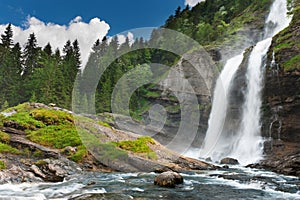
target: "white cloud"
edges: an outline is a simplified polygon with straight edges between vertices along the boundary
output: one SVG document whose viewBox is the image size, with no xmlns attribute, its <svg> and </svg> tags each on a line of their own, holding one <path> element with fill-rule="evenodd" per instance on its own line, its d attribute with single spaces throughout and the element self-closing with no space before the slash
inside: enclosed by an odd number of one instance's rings
<svg viewBox="0 0 300 200">
<path fill-rule="evenodd" d="M 33 31 L 37 37 L 38 45 L 44 47 L 49 41 L 54 51 L 58 47 L 61 51 L 67 40 L 75 41 L 73 40 L 77 39 L 80 45 L 82 64 L 85 65 L 86 63 L 92 46 L 97 39 L 101 39 L 107 34 L 110 27 L 105 21 L 102 21 L 98 18 L 91 19 L 89 23 L 82 22 L 82 17 L 78 16 L 70 22 L 68 26 L 49 23 L 46 24 L 35 17 L 31 17 L 27 19 L 26 25 L 27 29 L 23 29 L 17 26 L 12 26 L 14 35 L 14 42 L 19 42 L 22 46 L 26 43 L 29 36 Z M 2 35 L 7 25 L 0 25 L 0 31 Z"/>
<path fill-rule="evenodd" d="M 110 43 L 112 41 L 113 37 L 117 36 L 119 46 L 124 43 L 125 43 L 127 36 L 129 39 L 129 44 L 132 45 L 134 43 L 135 39 L 133 33 L 129 32 L 128 31 L 127 35 L 122 34 L 118 34 L 112 37 L 108 37 L 108 41 L 107 39 L 108 43 Z"/>
<path fill-rule="evenodd" d="M 185 0 L 185 5 L 187 5 L 192 6 L 192 7 L 196 5 L 200 2 L 204 1 L 206 0 Z"/>
</svg>

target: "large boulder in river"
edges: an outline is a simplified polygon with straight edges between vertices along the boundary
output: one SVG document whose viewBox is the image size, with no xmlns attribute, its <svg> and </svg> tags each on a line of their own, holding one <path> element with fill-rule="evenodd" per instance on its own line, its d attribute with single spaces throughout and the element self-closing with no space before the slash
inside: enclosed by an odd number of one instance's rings
<svg viewBox="0 0 300 200">
<path fill-rule="evenodd" d="M 223 158 L 220 162 L 220 164 L 224 164 L 229 165 L 227 164 L 231 165 L 235 165 L 239 164 L 238 160 L 233 158 L 227 157 L 225 158 Z"/>
<path fill-rule="evenodd" d="M 174 188 L 176 184 L 182 184 L 183 182 L 183 177 L 179 174 L 175 172 L 171 171 L 167 171 L 167 172 L 162 173 L 156 176 L 154 180 L 154 184 L 159 186 L 164 187 Z"/>
</svg>

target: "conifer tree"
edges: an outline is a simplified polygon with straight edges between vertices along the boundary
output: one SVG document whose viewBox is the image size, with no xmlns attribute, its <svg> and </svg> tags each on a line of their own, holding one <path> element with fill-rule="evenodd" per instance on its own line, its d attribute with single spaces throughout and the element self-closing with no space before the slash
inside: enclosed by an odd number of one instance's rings
<svg viewBox="0 0 300 200">
<path fill-rule="evenodd" d="M 13 33 L 12 29 L 11 24 L 8 24 L 8 25 L 5 30 L 4 33 L 5 34 L 1 34 L 1 38 L 2 44 L 4 48 L 11 48 L 11 47 L 13 44 Z"/>
</svg>

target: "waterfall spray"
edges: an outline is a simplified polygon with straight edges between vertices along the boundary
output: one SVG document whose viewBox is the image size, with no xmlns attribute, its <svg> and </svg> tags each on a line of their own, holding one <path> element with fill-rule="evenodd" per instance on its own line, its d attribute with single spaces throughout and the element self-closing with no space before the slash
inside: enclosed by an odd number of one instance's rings
<svg viewBox="0 0 300 200">
<path fill-rule="evenodd" d="M 226 118 L 228 103 L 228 96 L 232 84 L 230 84 L 242 60 L 242 57 L 238 59 L 235 57 L 227 61 L 217 82 L 215 90 L 212 109 L 209 121 L 209 125 L 204 142 L 200 151 L 200 157 L 211 157 L 213 161 L 217 161 L 226 156 L 233 157 L 239 160 L 241 164 L 248 164 L 258 162 L 262 157 L 262 146 L 263 140 L 260 134 L 261 124 L 260 119 L 261 97 L 262 84 L 263 80 L 264 67 L 266 56 L 272 41 L 272 37 L 290 24 L 291 17 L 287 16 L 287 4 L 286 0 L 275 0 L 271 7 L 266 23 L 264 34 L 265 39 L 257 43 L 250 54 L 246 75 L 247 88 L 245 92 L 245 101 L 242 107 L 242 113 L 240 125 L 234 136 L 230 137 L 222 128 Z M 228 74 L 229 70 L 231 72 L 229 77 Z"/>
</svg>

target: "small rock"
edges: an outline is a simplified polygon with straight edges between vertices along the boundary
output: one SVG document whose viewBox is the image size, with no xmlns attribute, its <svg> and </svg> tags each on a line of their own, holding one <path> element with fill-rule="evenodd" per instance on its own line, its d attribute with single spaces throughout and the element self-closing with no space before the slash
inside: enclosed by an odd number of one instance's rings
<svg viewBox="0 0 300 200">
<path fill-rule="evenodd" d="M 229 166 L 227 165 L 223 165 L 222 168 L 227 169 L 229 169 Z"/>
<path fill-rule="evenodd" d="M 209 162 L 213 162 L 212 161 L 211 157 L 209 157 L 205 159 L 205 161 Z"/>
<path fill-rule="evenodd" d="M 45 179 L 46 177 L 46 176 L 36 165 L 32 165 L 30 168 L 34 174 L 35 174 L 40 177 Z"/>
<path fill-rule="evenodd" d="M 227 158 L 223 158 L 220 162 L 220 164 L 224 164 L 235 165 L 239 164 L 238 160 L 233 158 L 225 157 Z"/>
<path fill-rule="evenodd" d="M 63 153 L 69 154 L 73 154 L 77 152 L 77 147 L 74 147 L 68 146 L 64 148 Z"/>
<path fill-rule="evenodd" d="M 156 176 L 154 180 L 154 185 L 157 185 L 163 187 L 174 188 L 176 184 L 182 184 L 183 182 L 183 177 L 179 174 L 175 172 L 171 171 L 167 171 L 169 172 L 164 172 Z"/>
</svg>

